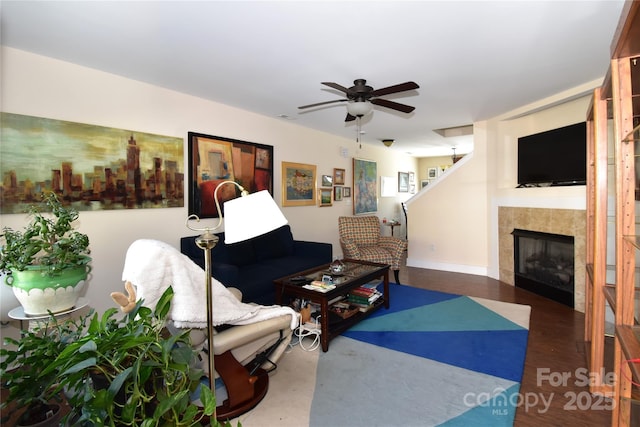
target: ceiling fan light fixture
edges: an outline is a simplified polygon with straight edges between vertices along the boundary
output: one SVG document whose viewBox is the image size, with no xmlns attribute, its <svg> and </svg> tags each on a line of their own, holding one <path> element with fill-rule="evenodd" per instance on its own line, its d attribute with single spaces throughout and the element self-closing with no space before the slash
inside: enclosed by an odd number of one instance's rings
<svg viewBox="0 0 640 427">
<path fill-rule="evenodd" d="M 349 102 L 347 105 L 347 110 L 349 114 L 355 117 L 360 117 L 364 116 L 368 114 L 372 111 L 373 107 L 372 103 L 368 101 L 356 101 L 354 102 Z"/>
<path fill-rule="evenodd" d="M 392 145 L 395 141 L 394 139 L 383 139 L 382 142 L 386 147 L 391 147 Z"/>
</svg>

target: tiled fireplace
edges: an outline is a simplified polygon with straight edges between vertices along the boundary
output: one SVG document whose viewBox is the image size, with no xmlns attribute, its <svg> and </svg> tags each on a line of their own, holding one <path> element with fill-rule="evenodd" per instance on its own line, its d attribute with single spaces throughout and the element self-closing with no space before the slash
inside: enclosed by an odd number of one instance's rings
<svg viewBox="0 0 640 427">
<path fill-rule="evenodd" d="M 569 236 L 574 237 L 574 302 L 576 310 L 584 312 L 585 300 L 585 294 L 586 218 L 586 212 L 582 210 L 510 207 L 499 207 L 498 213 L 499 231 L 499 258 L 500 280 L 511 285 L 515 285 L 514 260 L 514 240 L 512 232 L 516 229 Z"/>
</svg>

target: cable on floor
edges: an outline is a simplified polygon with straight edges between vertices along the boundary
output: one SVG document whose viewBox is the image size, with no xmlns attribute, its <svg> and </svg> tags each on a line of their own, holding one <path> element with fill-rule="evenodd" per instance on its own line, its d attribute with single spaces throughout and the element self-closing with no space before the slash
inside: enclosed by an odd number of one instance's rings
<svg viewBox="0 0 640 427">
<path fill-rule="evenodd" d="M 294 331 L 294 336 L 299 339 L 295 342 L 292 341 L 289 345 L 292 348 L 298 344 L 304 351 L 313 351 L 319 347 L 320 343 L 321 329 L 319 321 L 320 317 L 319 315 L 314 322 L 308 322 L 304 324 L 299 325 Z M 304 344 L 304 338 L 308 338 L 306 337 L 312 338 L 312 342 L 308 345 Z"/>
</svg>

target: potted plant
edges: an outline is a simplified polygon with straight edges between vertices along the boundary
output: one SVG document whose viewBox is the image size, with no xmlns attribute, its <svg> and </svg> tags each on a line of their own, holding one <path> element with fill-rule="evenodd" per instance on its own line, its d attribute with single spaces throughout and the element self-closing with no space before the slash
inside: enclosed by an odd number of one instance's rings
<svg viewBox="0 0 640 427">
<path fill-rule="evenodd" d="M 28 212 L 31 220 L 22 232 L 5 227 L 0 238 L 0 271 L 6 274 L 5 282 L 13 287 L 14 293 L 28 315 L 46 315 L 49 311 L 54 313 L 70 309 L 75 305 L 82 290 L 89 271 L 90 253 L 88 236 L 75 230 L 73 224 L 79 216 L 77 210 L 64 206 L 53 191 L 44 196 L 44 204 L 51 214 L 46 216 L 39 206 L 32 205 Z"/>
<path fill-rule="evenodd" d="M 215 398 L 207 387 L 200 387 L 202 371 L 194 367 L 198 356 L 190 344 L 188 331 L 170 335 L 164 326 L 173 292 L 169 287 L 153 311 L 138 301 L 134 309 L 121 319 L 116 319 L 117 309 L 109 309 L 101 316 L 94 312 L 77 320 L 67 320 L 64 324 L 25 336 L 16 350 L 0 350 L 0 354 L 4 359 L 0 364 L 3 380 L 9 364 L 23 361 L 46 360 L 46 364 L 21 364 L 18 370 L 8 372 L 10 399 L 33 400 L 29 387 L 40 381 L 47 391 L 38 400 L 47 400 L 64 393 L 71 410 L 62 421 L 77 426 L 156 426 L 160 425 L 183 426 L 196 426 L 208 421 L 215 408 Z M 196 406 L 190 399 L 199 386 L 202 407 Z M 48 341 L 56 341 L 61 347 L 50 345 Z"/>
<path fill-rule="evenodd" d="M 10 415 L 19 410 L 26 408 L 17 420 L 17 425 L 28 426 L 32 425 L 45 426 L 58 426 L 62 415 L 61 410 L 62 395 L 51 392 L 57 382 L 57 372 L 41 373 L 42 368 L 52 363 L 65 347 L 67 342 L 75 336 L 77 332 L 45 320 L 37 330 L 22 332 L 22 338 L 18 341 L 11 338 L 5 338 L 5 344 L 7 348 L 0 349 L 0 375 L 2 379 L 2 387 L 7 388 L 9 392 L 8 399 L 2 403 L 2 408 L 11 407 Z"/>
</svg>

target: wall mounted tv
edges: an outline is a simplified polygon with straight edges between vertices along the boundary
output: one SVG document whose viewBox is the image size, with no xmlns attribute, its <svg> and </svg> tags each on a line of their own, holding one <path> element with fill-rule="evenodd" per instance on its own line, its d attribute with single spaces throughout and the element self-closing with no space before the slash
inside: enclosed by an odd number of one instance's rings
<svg viewBox="0 0 640 427">
<path fill-rule="evenodd" d="M 518 138 L 518 166 L 517 170 L 518 180 L 518 187 L 567 186 L 572 185 L 586 185 L 586 121 L 560 128 Z"/>
</svg>

